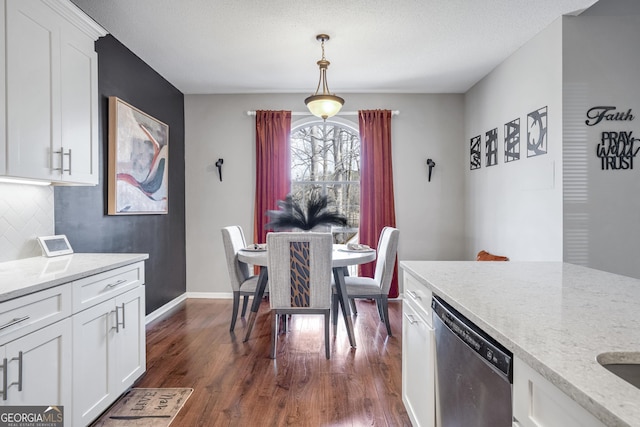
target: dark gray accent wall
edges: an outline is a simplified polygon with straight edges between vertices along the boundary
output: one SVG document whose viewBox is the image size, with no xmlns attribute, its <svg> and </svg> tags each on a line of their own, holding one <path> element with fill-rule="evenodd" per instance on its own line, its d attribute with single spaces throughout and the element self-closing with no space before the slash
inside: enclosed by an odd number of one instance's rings
<svg viewBox="0 0 640 427">
<path fill-rule="evenodd" d="M 111 252 L 148 253 L 150 258 L 146 261 L 146 313 L 149 314 L 171 300 L 186 292 L 185 215 L 184 108 L 184 95 L 110 34 L 96 41 L 98 60 L 100 184 L 94 187 L 56 187 L 54 191 L 55 203 L 55 234 L 66 234 L 75 252 L 107 253 Z M 108 114 L 108 96 L 116 96 L 161 121 L 169 125 L 169 213 L 164 215 L 107 216 Z"/>
</svg>

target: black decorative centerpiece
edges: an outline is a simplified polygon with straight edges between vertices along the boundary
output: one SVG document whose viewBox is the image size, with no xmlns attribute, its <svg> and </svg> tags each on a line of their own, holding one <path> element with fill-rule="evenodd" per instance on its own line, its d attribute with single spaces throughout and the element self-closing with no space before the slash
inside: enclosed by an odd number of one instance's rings
<svg viewBox="0 0 640 427">
<path fill-rule="evenodd" d="M 266 225 L 266 229 L 271 229 L 276 231 L 280 231 L 294 229 L 309 231 L 319 226 L 326 225 L 332 225 L 347 226 L 347 221 L 346 217 L 338 213 L 336 210 L 329 207 L 329 198 L 325 195 L 321 195 L 316 192 L 312 192 L 307 201 L 305 210 L 299 201 L 295 200 L 291 194 L 287 195 L 285 200 L 279 200 L 277 203 L 279 210 L 270 210 L 266 212 L 271 221 Z"/>
</svg>

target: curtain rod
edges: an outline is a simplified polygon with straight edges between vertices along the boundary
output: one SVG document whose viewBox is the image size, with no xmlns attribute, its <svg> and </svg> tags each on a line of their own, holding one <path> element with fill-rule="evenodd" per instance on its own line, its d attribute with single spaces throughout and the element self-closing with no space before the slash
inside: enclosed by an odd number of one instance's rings
<svg viewBox="0 0 640 427">
<path fill-rule="evenodd" d="M 356 116 L 358 115 L 358 111 L 346 111 L 342 112 L 338 112 L 337 116 Z M 309 112 L 301 111 L 293 111 L 291 112 L 292 116 L 309 116 L 313 115 Z M 247 111 L 247 115 L 250 116 L 255 116 L 257 111 L 253 110 L 255 111 Z M 400 114 L 400 110 L 393 110 L 392 112 L 392 116 L 395 116 Z"/>
</svg>

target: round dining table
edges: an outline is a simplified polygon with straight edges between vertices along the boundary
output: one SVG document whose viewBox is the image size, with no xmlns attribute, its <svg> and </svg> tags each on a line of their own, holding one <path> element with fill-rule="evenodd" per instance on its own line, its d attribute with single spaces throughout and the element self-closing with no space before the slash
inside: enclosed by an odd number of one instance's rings
<svg viewBox="0 0 640 427">
<path fill-rule="evenodd" d="M 345 323 L 351 347 L 355 348 L 356 344 L 354 330 L 346 288 L 345 279 L 345 270 L 349 266 L 368 263 L 376 260 L 376 252 L 374 249 L 364 250 L 351 250 L 345 245 L 334 244 L 332 254 L 332 268 L 339 302 Z M 238 253 L 238 260 L 242 262 L 260 267 L 259 276 L 247 325 L 247 329 L 244 340 L 245 342 L 249 339 L 268 280 L 267 257 L 267 250 L 262 246 L 249 245 L 246 249 L 241 249 Z"/>
</svg>

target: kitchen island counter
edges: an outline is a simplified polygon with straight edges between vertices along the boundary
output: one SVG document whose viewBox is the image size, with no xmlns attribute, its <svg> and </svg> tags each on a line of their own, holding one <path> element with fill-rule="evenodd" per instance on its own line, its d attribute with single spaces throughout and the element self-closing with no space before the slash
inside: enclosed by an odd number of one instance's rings
<svg viewBox="0 0 640 427">
<path fill-rule="evenodd" d="M 35 257 L 0 263 L 0 303 L 5 301 L 73 281 L 122 266 L 148 259 L 148 254 L 120 253 L 76 253 L 68 255 L 48 258 L 44 257 Z"/>
<path fill-rule="evenodd" d="M 595 359 L 600 353 L 615 352 L 640 354 L 640 280 L 565 263 L 553 262 L 401 261 L 402 268 L 486 332 L 492 336 L 559 389 L 608 426 L 640 426 L 640 390 L 603 368 Z"/>
</svg>

